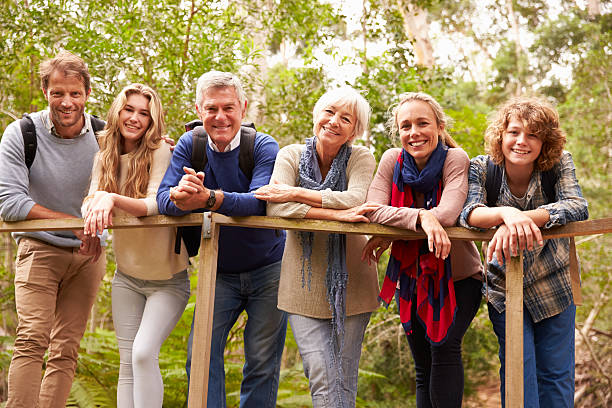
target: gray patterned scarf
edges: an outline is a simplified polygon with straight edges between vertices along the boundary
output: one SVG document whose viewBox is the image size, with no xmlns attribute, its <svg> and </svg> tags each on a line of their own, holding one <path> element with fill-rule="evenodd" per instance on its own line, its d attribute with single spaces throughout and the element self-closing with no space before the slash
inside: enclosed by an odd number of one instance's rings
<svg viewBox="0 0 612 408">
<path fill-rule="evenodd" d="M 332 314 L 332 342 L 341 351 L 344 341 L 344 322 L 346 314 L 345 302 L 346 288 L 348 277 L 346 262 L 346 234 L 330 233 L 328 240 L 327 251 L 328 263 L 326 273 L 326 281 L 327 297 Z M 330 169 L 323 181 L 321 176 L 316 153 L 316 137 L 306 139 L 306 146 L 301 155 L 299 165 L 298 186 L 317 191 L 328 189 L 335 191 L 345 191 L 347 187 L 346 168 L 352 149 L 347 143 L 343 145 L 334 159 Z M 305 267 L 308 271 L 308 289 L 310 289 L 312 271 L 311 260 L 313 240 L 314 236 L 312 232 L 299 231 L 299 235 L 302 248 L 302 287 L 306 286 Z"/>
</svg>

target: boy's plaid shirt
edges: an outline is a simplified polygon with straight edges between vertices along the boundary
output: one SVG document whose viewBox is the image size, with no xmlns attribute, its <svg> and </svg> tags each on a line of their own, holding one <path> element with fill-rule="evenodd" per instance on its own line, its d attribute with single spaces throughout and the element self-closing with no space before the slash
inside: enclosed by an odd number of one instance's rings
<svg viewBox="0 0 612 408">
<path fill-rule="evenodd" d="M 544 247 L 523 251 L 524 285 L 524 304 L 534 322 L 559 314 L 573 303 L 569 267 L 569 238 L 544 240 Z M 588 208 L 575 175 L 575 167 L 570 153 L 565 151 L 558 165 L 559 177 L 555 187 L 557 201 L 548 204 L 542 190 L 539 171 L 534 171 L 524 198 L 519 200 L 511 194 L 506 180 L 505 171 L 502 164 L 502 181 L 496 206 L 511 206 L 521 210 L 546 209 L 550 215 L 550 221 L 542 228 L 546 229 L 571 222 L 588 219 Z M 469 187 L 467 199 L 459 219 L 459 224 L 464 227 L 477 230 L 482 230 L 468 225 L 467 219 L 473 208 L 485 206 L 486 200 L 486 192 L 485 185 L 488 155 L 480 155 L 471 160 L 469 174 Z M 487 284 L 483 289 L 488 295 L 489 301 L 499 313 L 505 312 L 505 266 L 500 266 L 495 254 L 487 269 Z"/>
</svg>

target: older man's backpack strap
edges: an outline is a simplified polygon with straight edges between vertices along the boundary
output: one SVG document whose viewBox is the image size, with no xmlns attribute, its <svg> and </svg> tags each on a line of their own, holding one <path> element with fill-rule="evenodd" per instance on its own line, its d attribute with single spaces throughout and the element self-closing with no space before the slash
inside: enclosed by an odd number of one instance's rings
<svg viewBox="0 0 612 408">
<path fill-rule="evenodd" d="M 256 135 L 256 129 L 253 123 L 243 123 L 241 126 L 239 158 L 239 167 L 247 179 L 251 180 L 255 164 L 254 155 L 254 147 Z M 201 122 L 196 120 L 185 125 L 187 130 L 192 130 L 192 147 L 191 164 L 193 169 L 197 172 L 204 170 L 208 160 L 206 154 L 208 142 L 208 136 Z M 201 230 L 200 226 L 192 227 L 178 227 L 175 243 L 175 253 L 179 254 L 181 247 L 181 238 L 185 244 L 190 258 L 197 255 L 200 246 Z"/>
</svg>

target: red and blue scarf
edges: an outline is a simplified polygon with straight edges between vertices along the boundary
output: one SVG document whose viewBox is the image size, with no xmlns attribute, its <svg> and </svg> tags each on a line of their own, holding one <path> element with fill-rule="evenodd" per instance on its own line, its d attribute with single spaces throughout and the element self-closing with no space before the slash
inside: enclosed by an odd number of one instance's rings
<svg viewBox="0 0 612 408">
<path fill-rule="evenodd" d="M 427 240 L 397 240 L 392 243 L 391 253 L 383 285 L 379 297 L 387 306 L 393 297 L 399 279 L 399 310 L 401 322 L 407 335 L 412 333 L 413 316 L 411 315 L 412 302 L 416 300 L 416 315 L 426 330 L 426 337 L 431 344 L 440 345 L 446 340 L 449 329 L 453 325 L 457 308 L 451 271 L 450 255 L 443 261 L 428 250 Z M 391 202 L 391 206 L 416 208 L 414 197 L 416 191 L 424 194 L 426 210 L 438 206 L 442 192 L 442 171 L 448 149 L 441 141 L 430 157 L 424 169 L 419 171 L 412 156 L 403 149 L 399 156 L 394 169 Z"/>
</svg>

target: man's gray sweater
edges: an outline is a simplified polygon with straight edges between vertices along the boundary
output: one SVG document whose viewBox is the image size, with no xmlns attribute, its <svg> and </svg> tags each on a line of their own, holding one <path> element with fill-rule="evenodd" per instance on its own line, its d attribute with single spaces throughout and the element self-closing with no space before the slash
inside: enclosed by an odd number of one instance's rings
<svg viewBox="0 0 612 408">
<path fill-rule="evenodd" d="M 80 208 L 89 186 L 93 159 L 99 148 L 90 123 L 89 116 L 85 113 L 87 132 L 73 139 L 62 139 L 51 134 L 41 119 L 41 111 L 30 115 L 36 127 L 37 143 L 37 150 L 35 158 L 29 171 L 25 163 L 24 152 L 24 144 L 19 121 L 12 122 L 6 129 L 0 142 L 0 218 L 6 221 L 15 221 L 24 220 L 34 205 L 38 204 L 49 209 L 81 217 Z M 37 231 L 12 233 L 17 242 L 21 237 L 26 236 L 38 239 L 54 245 L 68 247 L 78 247 L 80 242 L 71 231 Z"/>
</svg>

